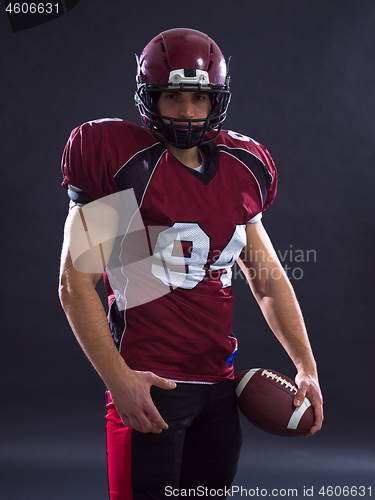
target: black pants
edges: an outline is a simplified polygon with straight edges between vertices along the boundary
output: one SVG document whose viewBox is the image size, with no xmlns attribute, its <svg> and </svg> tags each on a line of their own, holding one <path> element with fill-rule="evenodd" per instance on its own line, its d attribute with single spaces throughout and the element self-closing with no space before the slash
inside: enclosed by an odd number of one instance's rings
<svg viewBox="0 0 375 500">
<path fill-rule="evenodd" d="M 153 400 L 160 413 L 169 426 L 168 430 L 158 434 L 145 434 L 132 430 L 132 479 L 133 499 L 138 500 L 157 500 L 177 497 L 178 491 L 183 496 L 188 496 L 180 490 L 196 489 L 196 496 L 203 497 L 218 496 L 225 498 L 221 491 L 231 486 L 236 473 L 242 439 L 242 431 L 235 402 L 233 381 L 226 381 L 211 385 L 178 383 L 176 390 L 168 391 L 153 387 L 151 391 Z"/>
</svg>

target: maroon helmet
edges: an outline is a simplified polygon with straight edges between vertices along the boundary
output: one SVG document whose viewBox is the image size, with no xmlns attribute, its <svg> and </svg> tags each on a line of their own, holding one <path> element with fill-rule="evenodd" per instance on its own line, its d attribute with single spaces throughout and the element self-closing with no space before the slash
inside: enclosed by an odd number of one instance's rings
<svg viewBox="0 0 375 500">
<path fill-rule="evenodd" d="M 156 137 L 160 140 L 160 133 L 163 137 L 163 141 L 172 144 L 177 148 L 185 149 L 201 145 L 215 139 L 220 132 L 222 124 L 225 119 L 230 99 L 229 83 L 230 79 L 227 73 L 227 67 L 223 54 L 215 42 L 205 34 L 195 30 L 183 28 L 178 28 L 165 31 L 159 34 L 148 43 L 137 60 L 138 64 L 137 79 L 137 89 L 135 98 L 143 123 L 149 126 Z M 206 92 L 210 95 L 211 111 L 206 120 L 199 119 L 181 120 L 163 116 L 159 112 L 157 106 L 158 99 L 162 91 L 174 92 Z M 214 134 L 206 135 L 211 129 L 216 129 Z"/>
</svg>

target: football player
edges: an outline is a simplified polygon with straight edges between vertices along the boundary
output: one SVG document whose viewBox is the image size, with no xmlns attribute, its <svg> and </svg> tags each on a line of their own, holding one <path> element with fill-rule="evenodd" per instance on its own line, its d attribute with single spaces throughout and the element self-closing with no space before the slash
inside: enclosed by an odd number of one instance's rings
<svg viewBox="0 0 375 500">
<path fill-rule="evenodd" d="M 104 119 L 85 123 L 73 130 L 65 149 L 62 162 L 63 186 L 68 192 L 71 204 L 65 227 L 60 276 L 60 298 L 74 334 L 108 389 L 107 420 L 108 465 L 110 496 L 112 500 L 161 499 L 168 493 L 199 487 L 214 490 L 218 496 L 232 484 L 236 472 L 241 443 L 241 429 L 234 397 L 233 362 L 237 352 L 237 343 L 231 324 L 234 295 L 231 287 L 232 267 L 237 260 L 244 273 L 268 323 L 296 366 L 298 391 L 294 400 L 297 407 L 308 395 L 314 408 L 316 419 L 310 435 L 319 430 L 322 423 L 322 400 L 315 362 L 298 302 L 262 224 L 262 214 L 271 204 L 276 194 L 277 174 L 271 156 L 263 146 L 245 135 L 222 129 L 230 100 L 230 81 L 227 64 L 217 44 L 206 34 L 190 29 L 170 29 L 150 40 L 138 59 L 136 101 L 143 125 L 137 125 L 118 119 Z M 102 275 L 108 293 L 109 311 L 107 316 L 95 288 Z"/>
</svg>

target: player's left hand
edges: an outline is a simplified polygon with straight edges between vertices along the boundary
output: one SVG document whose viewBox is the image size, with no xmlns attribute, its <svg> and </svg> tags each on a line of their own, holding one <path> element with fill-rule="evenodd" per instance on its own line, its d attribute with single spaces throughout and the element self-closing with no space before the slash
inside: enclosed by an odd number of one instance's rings
<svg viewBox="0 0 375 500">
<path fill-rule="evenodd" d="M 317 376 L 304 372 L 299 372 L 295 378 L 295 381 L 298 389 L 293 402 L 296 407 L 300 407 L 306 397 L 309 399 L 314 410 L 315 418 L 314 424 L 313 426 L 305 437 L 310 437 L 321 429 L 323 421 L 323 399 Z"/>
</svg>

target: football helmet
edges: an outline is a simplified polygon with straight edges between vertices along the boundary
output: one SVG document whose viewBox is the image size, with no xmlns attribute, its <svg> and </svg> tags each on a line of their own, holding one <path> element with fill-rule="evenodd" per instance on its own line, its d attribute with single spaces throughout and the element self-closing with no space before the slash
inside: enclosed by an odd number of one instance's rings
<svg viewBox="0 0 375 500">
<path fill-rule="evenodd" d="M 180 149 L 187 149 L 204 144 L 215 139 L 219 135 L 222 124 L 225 119 L 231 95 L 230 90 L 230 78 L 228 74 L 226 61 L 220 49 L 215 42 L 204 33 L 192 29 L 182 28 L 177 28 L 162 32 L 150 41 L 137 59 L 137 68 L 135 101 L 141 116 L 143 123 L 149 127 L 158 140 L 171 144 Z M 210 97 L 211 109 L 209 116 L 205 120 L 199 119 L 178 119 L 161 115 L 157 105 L 159 96 L 162 91 L 173 92 L 207 92 Z M 215 131 L 207 136 L 211 130 Z"/>
</svg>

